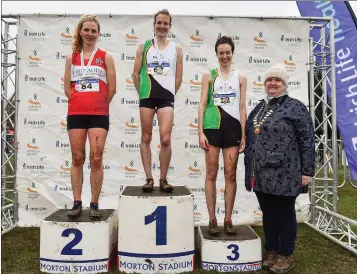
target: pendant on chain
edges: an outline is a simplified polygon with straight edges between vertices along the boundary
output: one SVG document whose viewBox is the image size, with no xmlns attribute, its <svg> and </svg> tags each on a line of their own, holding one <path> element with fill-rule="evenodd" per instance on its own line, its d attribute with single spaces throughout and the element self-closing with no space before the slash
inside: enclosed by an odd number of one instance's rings
<svg viewBox="0 0 357 274">
<path fill-rule="evenodd" d="M 256 126 L 254 129 L 254 134 L 256 135 L 260 134 L 260 126 Z"/>
</svg>

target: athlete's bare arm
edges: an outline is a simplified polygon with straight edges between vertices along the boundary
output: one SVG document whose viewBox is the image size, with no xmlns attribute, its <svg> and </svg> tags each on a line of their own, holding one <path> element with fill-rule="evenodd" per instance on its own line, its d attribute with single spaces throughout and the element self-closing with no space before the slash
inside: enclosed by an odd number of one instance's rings
<svg viewBox="0 0 357 274">
<path fill-rule="evenodd" d="M 107 69 L 107 80 L 109 92 L 109 103 L 111 102 L 116 92 L 116 73 L 114 61 L 112 56 L 107 52 L 105 57 L 105 61 Z"/>
<path fill-rule="evenodd" d="M 247 117 L 246 102 L 246 92 L 247 82 L 247 78 L 243 76 L 239 76 L 240 88 L 240 120 L 242 132 L 242 136 L 240 148 L 240 153 L 244 152 L 245 148 L 245 138 L 246 121 Z"/>
<path fill-rule="evenodd" d="M 144 43 L 141 43 L 138 47 L 136 53 L 135 62 L 133 72 L 133 77 L 134 85 L 137 91 L 138 92 L 139 92 L 140 80 L 140 73 L 142 66 L 142 55 L 144 47 Z"/>
<path fill-rule="evenodd" d="M 68 99 L 70 99 L 71 93 L 71 74 L 72 56 L 70 55 L 69 54 L 66 60 L 65 68 L 64 79 L 64 85 L 65 95 L 66 95 Z"/>
<path fill-rule="evenodd" d="M 177 45 L 176 46 L 177 57 L 176 64 L 176 70 L 175 87 L 175 94 L 177 93 L 182 83 L 183 67 L 183 51 L 181 46 Z"/>
</svg>

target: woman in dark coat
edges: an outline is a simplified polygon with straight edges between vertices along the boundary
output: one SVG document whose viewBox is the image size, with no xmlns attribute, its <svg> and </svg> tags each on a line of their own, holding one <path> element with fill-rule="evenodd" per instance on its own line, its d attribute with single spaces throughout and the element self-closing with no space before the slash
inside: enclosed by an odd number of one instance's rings
<svg viewBox="0 0 357 274">
<path fill-rule="evenodd" d="M 274 273 L 288 273 L 295 265 L 292 255 L 295 248 L 295 243 L 297 232 L 297 224 L 295 208 L 295 200 L 300 193 L 307 193 L 308 185 L 314 175 L 315 165 L 315 147 L 313 122 L 305 105 L 301 102 L 288 96 L 287 92 L 288 84 L 288 76 L 284 70 L 276 66 L 269 69 L 266 73 L 264 79 L 264 84 L 267 97 L 259 103 L 249 115 L 246 126 L 245 177 L 246 190 L 255 192 L 263 214 L 263 224 L 265 240 L 265 252 L 263 260 L 263 268 L 268 269 Z"/>
</svg>

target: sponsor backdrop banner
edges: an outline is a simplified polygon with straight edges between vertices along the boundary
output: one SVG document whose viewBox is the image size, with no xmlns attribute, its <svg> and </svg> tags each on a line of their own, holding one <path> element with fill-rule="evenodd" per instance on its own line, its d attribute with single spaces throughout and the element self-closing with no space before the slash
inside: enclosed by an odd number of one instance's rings
<svg viewBox="0 0 357 274">
<path fill-rule="evenodd" d="M 172 159 L 168 174 L 169 181 L 174 185 L 187 185 L 195 196 L 194 212 L 196 225 L 207 224 L 208 218 L 204 193 L 205 168 L 204 153 L 199 147 L 198 141 L 197 118 L 202 74 L 218 65 L 214 47 L 217 38 L 224 35 L 232 36 L 235 44 L 234 68 L 247 77 L 247 107 L 249 113 L 264 96 L 263 75 L 268 68 L 277 64 L 284 65 L 290 77 L 289 84 L 289 94 L 308 105 L 308 75 L 307 71 L 309 22 L 302 20 L 192 17 L 187 16 L 174 17 L 169 38 L 183 47 L 184 57 L 183 83 L 176 97 L 174 125 L 172 135 Z M 20 17 L 18 43 L 20 59 L 19 74 L 19 87 L 18 138 L 19 144 L 17 178 L 19 197 L 19 226 L 37 226 L 43 218 L 60 208 L 71 208 L 73 199 L 70 179 L 71 155 L 66 125 L 67 99 L 64 93 L 63 77 L 66 57 L 71 53 L 71 44 L 74 31 L 79 15 L 58 16 L 54 15 L 29 15 Z M 117 92 L 110 106 L 110 128 L 104 153 L 104 182 L 100 198 L 100 208 L 118 208 L 118 194 L 128 185 L 142 186 L 145 178 L 140 156 L 140 123 L 137 93 L 133 85 L 132 74 L 137 46 L 142 42 L 153 37 L 153 16 L 118 16 L 100 15 L 101 33 L 97 46 L 113 54 L 117 75 Z M 261 222 L 261 213 L 254 193 L 246 192 L 243 181 L 244 175 L 243 155 L 240 155 L 237 172 L 238 188 L 233 217 L 235 224 L 257 224 Z M 154 179 L 158 182 L 160 165 L 159 161 L 160 143 L 156 115 L 153 122 L 152 165 Z M 224 216 L 224 165 L 221 157 L 217 182 L 217 218 L 222 224 Z M 89 146 L 87 142 L 84 170 L 83 199 L 84 206 L 90 206 L 90 181 Z M 307 217 L 309 200 L 307 194 L 298 196 L 296 207 L 300 221 Z"/>
</svg>

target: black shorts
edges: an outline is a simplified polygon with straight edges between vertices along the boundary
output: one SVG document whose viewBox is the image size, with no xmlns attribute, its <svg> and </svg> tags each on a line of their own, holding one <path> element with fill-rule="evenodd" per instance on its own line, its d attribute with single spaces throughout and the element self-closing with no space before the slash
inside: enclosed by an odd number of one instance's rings
<svg viewBox="0 0 357 274">
<path fill-rule="evenodd" d="M 68 115 L 67 118 L 67 130 L 74 129 L 81 129 L 98 128 L 102 128 L 108 131 L 109 129 L 109 116 L 101 115 Z"/>
<path fill-rule="evenodd" d="M 143 107 L 153 109 L 158 109 L 166 107 L 170 107 L 174 108 L 174 99 L 159 99 L 151 98 L 147 98 L 145 99 L 141 99 L 140 98 L 139 107 Z"/>
<path fill-rule="evenodd" d="M 221 148 L 227 148 L 235 146 L 239 146 L 242 138 L 242 133 L 240 121 L 236 119 L 231 116 L 221 108 L 219 108 L 221 119 L 220 129 L 203 129 L 205 135 L 208 140 L 209 144 Z"/>
</svg>

